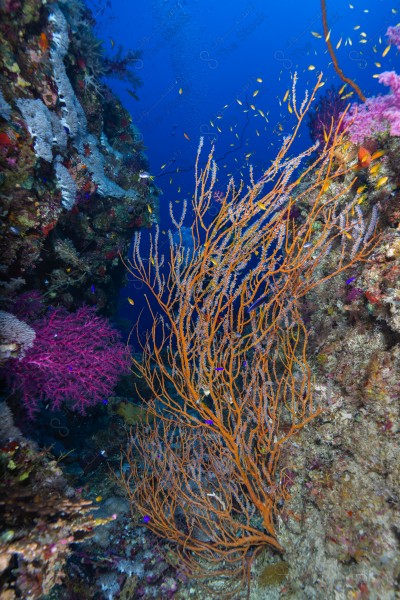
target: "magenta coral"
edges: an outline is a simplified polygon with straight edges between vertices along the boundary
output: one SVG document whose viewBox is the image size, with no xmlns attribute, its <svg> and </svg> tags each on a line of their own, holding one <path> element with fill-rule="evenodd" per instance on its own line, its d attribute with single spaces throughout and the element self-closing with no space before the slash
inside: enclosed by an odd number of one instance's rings
<svg viewBox="0 0 400 600">
<path fill-rule="evenodd" d="M 36 413 L 40 401 L 49 402 L 51 409 L 58 409 L 65 401 L 71 409 L 84 415 L 88 408 L 97 404 L 111 394 L 121 375 L 129 371 L 129 358 L 127 348 L 121 343 L 119 333 L 111 327 L 108 321 L 102 317 L 96 315 L 93 308 L 83 307 L 75 313 L 69 313 L 63 309 L 54 310 L 51 314 L 33 324 L 36 334 L 35 342 L 22 359 L 9 361 L 8 365 L 7 376 L 14 390 L 21 389 L 23 402 L 31 418 Z"/>
<path fill-rule="evenodd" d="M 390 94 L 368 98 L 363 105 L 352 105 L 348 113 L 344 119 L 344 125 L 348 127 L 348 131 L 351 141 L 356 144 L 362 144 L 366 138 L 369 138 L 377 134 L 389 131 L 391 136 L 400 136 L 400 76 L 393 71 L 381 73 L 378 79 L 380 83 L 384 84 L 390 88 L 391 92 Z M 387 33 L 390 43 L 396 45 L 400 50 L 400 26 L 388 28 Z"/>
<path fill-rule="evenodd" d="M 379 77 L 379 82 L 390 87 L 392 93 L 384 96 L 379 96 L 368 98 L 364 105 L 353 105 L 344 119 L 344 123 L 348 128 L 349 135 L 352 142 L 360 145 L 365 139 L 388 130 L 392 136 L 400 136 L 400 76 L 393 72 L 383 72 Z"/>
</svg>

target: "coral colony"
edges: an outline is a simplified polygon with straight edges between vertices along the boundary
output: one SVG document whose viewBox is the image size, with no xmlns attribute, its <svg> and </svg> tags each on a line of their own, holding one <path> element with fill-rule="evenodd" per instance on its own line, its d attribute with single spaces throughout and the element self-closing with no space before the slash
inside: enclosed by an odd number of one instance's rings
<svg viewBox="0 0 400 600">
<path fill-rule="evenodd" d="M 57 309 L 38 321 L 31 324 L 35 338 L 29 349 L 10 366 L 7 376 L 11 381 L 11 388 L 20 391 L 23 402 L 29 415 L 33 416 L 39 409 L 38 400 L 49 402 L 52 409 L 60 408 L 63 402 L 67 402 L 72 410 L 85 414 L 89 407 L 96 405 L 112 393 L 121 375 L 129 371 L 129 359 L 126 347 L 120 342 L 118 332 L 112 329 L 106 319 L 97 316 L 94 308 L 79 308 L 76 313 L 69 313 L 62 309 Z M 19 343 L 22 335 L 17 338 Z"/>
<path fill-rule="evenodd" d="M 296 73 L 282 103 L 291 120 L 292 130 L 278 141 L 275 158 L 261 173 L 249 165 L 245 179 L 225 178 L 216 150 L 201 138 L 193 170 L 194 188 L 179 207 L 170 201 L 170 227 L 159 222 L 157 186 L 133 119 L 102 78 L 116 78 L 129 84 L 129 95 L 137 100 L 139 52 L 117 46 L 108 57 L 93 32 L 94 18 L 81 0 L 5 0 L 0 3 L 0 150 L 1 238 L 0 371 L 7 390 L 0 403 L 0 597 L 5 600 L 52 598 L 138 599 L 287 597 L 296 598 L 394 598 L 398 584 L 399 461 L 398 448 L 400 373 L 400 75 L 392 70 L 379 73 L 382 94 L 366 99 L 358 84 L 343 73 L 337 60 L 342 39 L 332 41 L 325 0 L 321 0 L 323 33 L 309 33 L 328 49 L 340 85 L 323 87 L 322 73 L 304 95 Z M 127 274 L 145 298 L 149 321 L 129 322 L 126 344 L 119 332 L 118 296 Z M 400 25 L 389 27 L 381 58 L 400 49 Z M 296 154 L 293 149 L 308 122 L 312 145 Z M 263 112 L 248 104 L 246 129 L 253 111 L 259 119 Z M 135 310 L 137 298 L 130 290 L 128 309 Z M 168 13 L 169 33 L 177 23 Z M 160 15 L 165 15 L 165 3 L 156 3 Z M 150 229 L 147 243 L 141 229 Z"/>
</svg>

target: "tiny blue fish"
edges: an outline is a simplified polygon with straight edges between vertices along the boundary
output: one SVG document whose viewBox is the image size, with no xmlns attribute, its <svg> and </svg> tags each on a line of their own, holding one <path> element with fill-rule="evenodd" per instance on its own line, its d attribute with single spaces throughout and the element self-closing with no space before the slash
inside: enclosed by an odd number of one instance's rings
<svg viewBox="0 0 400 600">
<path fill-rule="evenodd" d="M 102 403 L 105 405 L 109 404 L 108 403 L 108 399 L 103 399 Z"/>
<path fill-rule="evenodd" d="M 357 279 L 355 278 L 357 277 L 353 277 L 349 278 L 346 282 L 345 281 L 346 285 L 348 285 Z"/>
<path fill-rule="evenodd" d="M 73 369 L 72 366 L 68 366 L 68 369 L 71 373 Z"/>
<path fill-rule="evenodd" d="M 269 297 L 269 294 L 265 294 L 267 295 L 262 296 L 257 300 L 248 308 L 248 312 L 250 312 L 267 301 Z"/>
<path fill-rule="evenodd" d="M 243 366 L 246 367 L 247 366 L 247 362 L 245 359 L 243 362 Z"/>
<path fill-rule="evenodd" d="M 208 425 L 212 425 L 214 424 L 213 420 L 207 419 L 208 420 L 204 420 L 204 423 Z"/>
<path fill-rule="evenodd" d="M 95 287 L 92 283 L 91 289 L 91 293 L 94 294 L 96 290 L 95 291 Z"/>
<path fill-rule="evenodd" d="M 217 371 L 223 371 L 223 367 L 218 367 L 214 369 Z"/>
<path fill-rule="evenodd" d="M 148 523 L 151 519 L 151 517 L 147 515 L 146 515 L 143 517 L 143 521 L 146 523 Z"/>
</svg>

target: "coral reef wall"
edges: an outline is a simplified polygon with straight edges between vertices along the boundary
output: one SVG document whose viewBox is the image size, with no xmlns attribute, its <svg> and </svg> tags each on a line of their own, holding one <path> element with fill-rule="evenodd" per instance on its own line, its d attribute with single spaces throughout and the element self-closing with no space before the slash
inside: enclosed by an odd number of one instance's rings
<svg viewBox="0 0 400 600">
<path fill-rule="evenodd" d="M 101 79 L 110 69 L 99 41 L 92 32 L 93 21 L 90 13 L 81 1 L 6 0 L 0 4 L 0 26 L 3 42 L 0 48 L 0 151 L 1 257 L 2 297 L 11 298 L 15 291 L 23 292 L 33 288 L 41 291 L 50 302 L 74 309 L 84 303 L 95 304 L 107 314 L 111 314 L 125 273 L 119 257 L 127 252 L 133 231 L 155 220 L 158 193 L 150 178 L 140 176 L 148 167 L 140 135 L 127 112 Z"/>
</svg>

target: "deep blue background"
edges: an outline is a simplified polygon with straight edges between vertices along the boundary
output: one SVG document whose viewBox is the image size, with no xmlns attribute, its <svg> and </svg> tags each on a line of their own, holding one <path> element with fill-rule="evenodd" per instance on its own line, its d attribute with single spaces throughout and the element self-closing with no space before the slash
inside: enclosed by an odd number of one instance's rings
<svg viewBox="0 0 400 600">
<path fill-rule="evenodd" d="M 310 31 L 323 33 L 319 0 L 272 2 L 260 0 L 149 0 L 132 2 L 125 0 L 89 0 L 88 4 L 97 20 L 96 34 L 104 41 L 105 52 L 112 57 L 120 43 L 126 48 L 143 51 L 142 59 L 136 63 L 136 72 L 144 83 L 137 91 L 138 101 L 129 94 L 130 84 L 113 80 L 108 82 L 132 114 L 133 120 L 142 133 L 155 183 L 164 192 L 160 197 L 161 230 L 170 227 L 168 208 L 171 199 L 178 212 L 184 198 L 190 199 L 193 193 L 193 163 L 200 136 L 204 136 L 208 148 L 211 140 L 216 141 L 216 158 L 235 148 L 225 159 L 218 161 L 220 180 L 217 187 L 224 188 L 227 172 L 246 176 L 245 164 L 252 163 L 257 177 L 274 157 L 284 135 L 289 133 L 295 121 L 282 100 L 291 83 L 291 75 L 297 70 L 299 77 L 298 98 L 302 98 L 305 89 L 311 89 L 320 70 L 326 82 L 320 93 L 332 84 L 341 86 L 342 82 L 335 73 L 323 38 L 317 39 Z M 393 47 L 384 59 L 381 54 L 387 45 L 386 28 L 400 22 L 394 0 L 335 1 L 327 0 L 328 18 L 333 46 L 343 37 L 337 56 L 343 72 L 357 82 L 366 96 L 387 92 L 372 76 L 384 70 L 398 69 L 399 55 Z M 142 303 L 143 290 L 131 288 L 123 291 L 121 297 L 122 314 L 133 320 Z M 297 141 L 295 150 L 299 151 L 311 144 L 306 126 Z M 256 111 L 244 112 L 246 102 L 265 112 L 268 122 Z M 135 308 L 130 307 L 126 299 L 127 294 L 135 299 Z M 240 137 L 248 119 L 241 148 Z M 353 45 L 344 43 L 350 37 Z M 246 160 L 245 155 L 251 152 L 251 157 Z M 314 64 L 315 70 L 307 69 Z M 169 174 L 177 169 L 181 172 Z"/>
</svg>

